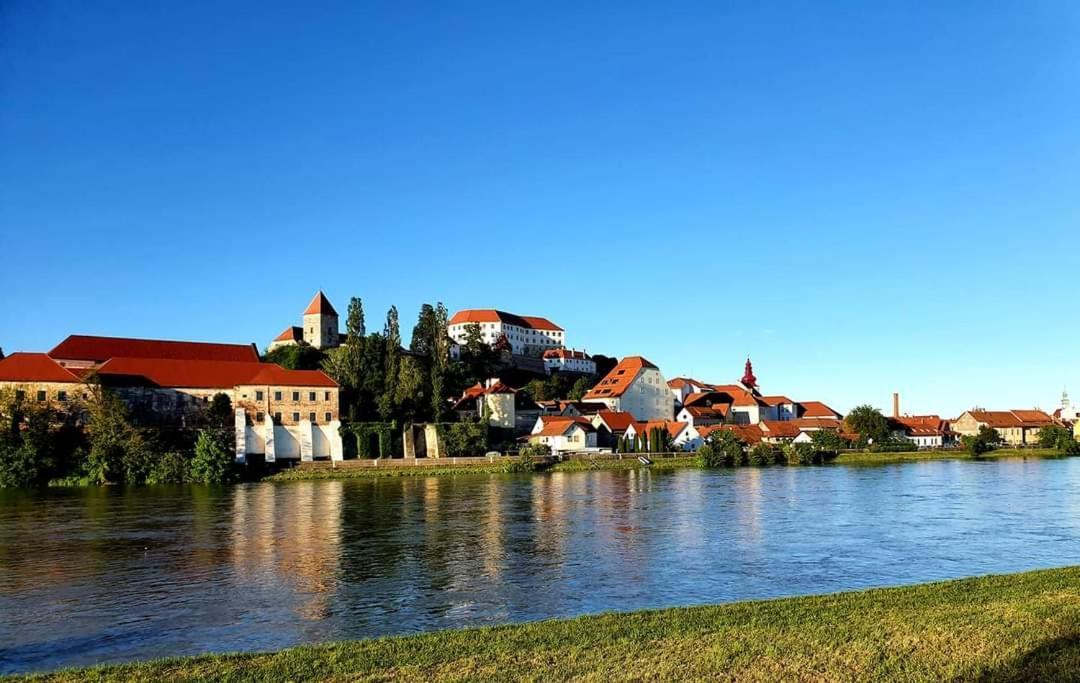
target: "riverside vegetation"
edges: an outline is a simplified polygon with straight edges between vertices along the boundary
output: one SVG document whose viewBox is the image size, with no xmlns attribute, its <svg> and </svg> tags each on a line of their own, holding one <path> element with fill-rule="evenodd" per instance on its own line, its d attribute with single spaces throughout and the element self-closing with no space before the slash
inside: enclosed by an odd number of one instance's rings
<svg viewBox="0 0 1080 683">
<path fill-rule="evenodd" d="M 729 680 L 752 681 L 807 680 L 1001 681 L 1076 680 L 1080 675 L 1080 568 L 1067 568 L 839 594 L 597 616 L 301 647 L 272 653 L 212 655 L 65 671 L 29 678 L 44 681 L 197 680 L 361 680 L 365 681 L 536 680 Z"/>
</svg>

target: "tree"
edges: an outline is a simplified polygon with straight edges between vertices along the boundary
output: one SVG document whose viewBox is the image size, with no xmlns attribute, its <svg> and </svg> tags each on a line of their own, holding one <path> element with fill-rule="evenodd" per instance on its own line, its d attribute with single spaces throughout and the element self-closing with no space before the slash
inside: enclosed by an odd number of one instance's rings
<svg viewBox="0 0 1080 683">
<path fill-rule="evenodd" d="M 733 431 L 725 429 L 718 429 L 713 431 L 706 437 L 705 442 L 697 451 L 703 465 L 708 467 L 731 466 L 738 464 L 742 461 L 744 454 L 744 446 Z"/>
<path fill-rule="evenodd" d="M 347 338 L 350 337 L 357 339 L 363 338 L 366 334 L 365 317 L 361 298 L 357 297 L 351 297 L 347 311 L 346 326 Z"/>
<path fill-rule="evenodd" d="M 1066 450 L 1073 439 L 1071 433 L 1066 429 L 1059 425 L 1052 425 L 1041 428 L 1038 434 L 1038 440 L 1041 448 Z"/>
<path fill-rule="evenodd" d="M 568 399 L 575 401 L 580 401 L 593 385 L 596 379 L 588 376 L 582 376 L 575 381 L 568 393 Z"/>
<path fill-rule="evenodd" d="M 212 397 L 207 413 L 208 422 L 212 427 L 221 429 L 228 428 L 234 423 L 234 417 L 231 400 L 226 394 L 219 392 Z"/>
<path fill-rule="evenodd" d="M 599 354 L 597 354 L 592 356 L 592 360 L 595 362 L 597 370 L 597 375 L 601 377 L 606 376 L 618 363 L 618 359 Z"/>
<path fill-rule="evenodd" d="M 764 443 L 759 443 L 752 448 L 748 454 L 748 460 L 751 465 L 764 466 L 768 466 L 776 463 L 776 451 L 771 445 Z"/>
<path fill-rule="evenodd" d="M 976 435 L 963 435 L 962 442 L 965 447 L 973 457 L 977 457 L 996 448 L 1001 443 L 1002 439 L 999 433 L 992 428 L 983 424 Z"/>
<path fill-rule="evenodd" d="M 859 434 L 863 442 L 876 442 L 888 439 L 890 432 L 888 421 L 879 410 L 869 405 L 864 404 L 853 409 L 844 420 L 850 430 Z"/>
<path fill-rule="evenodd" d="M 384 370 L 383 390 L 378 400 L 378 413 L 382 420 L 390 420 L 398 411 L 400 405 L 397 399 L 398 395 L 396 388 L 399 382 L 399 376 L 401 368 L 401 341 L 398 314 L 396 307 L 392 305 L 388 312 L 383 334 L 385 347 L 384 358 Z"/>
<path fill-rule="evenodd" d="M 220 430 L 207 428 L 200 431 L 195 445 L 194 456 L 190 465 L 190 478 L 192 482 L 210 484 L 225 483 L 232 479 L 234 457 L 227 439 L 227 434 Z"/>
<path fill-rule="evenodd" d="M 819 429 L 810 433 L 810 437 L 811 441 L 810 445 L 812 449 L 820 453 L 835 453 L 844 448 L 847 448 L 849 444 L 838 432 L 830 429 Z"/>
<path fill-rule="evenodd" d="M 149 446 L 136 428 L 130 423 L 128 410 L 124 403 L 110 391 L 97 386 L 87 406 L 87 433 L 90 447 L 86 463 L 87 476 L 96 483 L 135 483 L 144 481 L 152 466 L 152 454 Z"/>
<path fill-rule="evenodd" d="M 326 356 L 322 351 L 304 342 L 277 347 L 267 352 L 263 357 L 263 361 L 277 364 L 287 369 L 300 370 L 315 370 L 320 368 Z"/>
</svg>

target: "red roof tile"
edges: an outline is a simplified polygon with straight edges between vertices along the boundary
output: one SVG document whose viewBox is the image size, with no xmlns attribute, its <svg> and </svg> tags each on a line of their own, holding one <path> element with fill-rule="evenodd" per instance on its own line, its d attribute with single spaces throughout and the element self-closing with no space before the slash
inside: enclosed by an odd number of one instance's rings
<svg viewBox="0 0 1080 683">
<path fill-rule="evenodd" d="M 789 421 L 761 421 L 760 427 L 765 436 L 769 438 L 795 438 L 800 434 L 801 430 L 797 425 Z"/>
<path fill-rule="evenodd" d="M 336 311 L 330 303 L 324 293 L 320 290 L 313 298 L 302 315 L 338 315 Z"/>
<path fill-rule="evenodd" d="M 33 353 L 15 352 L 0 361 L 0 381 L 17 382 L 39 382 L 76 383 L 80 381 L 80 377 L 70 370 L 63 367 L 45 353 Z"/>
<path fill-rule="evenodd" d="M 736 406 L 744 407 L 751 406 L 759 406 L 763 405 L 760 399 L 740 385 L 710 385 L 714 392 L 726 394 L 731 398 L 731 403 Z"/>
<path fill-rule="evenodd" d="M 563 348 L 558 349 L 549 349 L 544 351 L 543 358 L 557 358 L 566 359 L 589 360 L 590 358 L 587 354 L 582 351 L 571 350 Z"/>
<path fill-rule="evenodd" d="M 621 396 L 631 385 L 633 381 L 643 369 L 656 369 L 656 366 L 641 356 L 628 356 L 623 359 L 598 383 L 583 396 L 585 400 L 612 398 Z"/>
<path fill-rule="evenodd" d="M 597 414 L 603 423 L 613 432 L 624 432 L 635 420 L 634 416 L 628 412 L 622 411 L 601 410 Z"/>
<path fill-rule="evenodd" d="M 713 426 L 701 427 L 697 429 L 702 438 L 707 438 L 707 436 L 717 430 L 724 430 L 733 432 L 745 444 L 750 445 L 754 445 L 761 442 L 764 435 L 762 431 L 758 425 L 715 425 Z"/>
<path fill-rule="evenodd" d="M 289 326 L 272 341 L 291 341 L 298 342 L 303 339 L 303 328 L 296 326 Z"/>
<path fill-rule="evenodd" d="M 808 418 L 826 418 L 841 419 L 842 415 L 823 403 L 818 401 L 802 401 L 797 404 L 799 408 L 799 417 Z"/>
<path fill-rule="evenodd" d="M 255 362 L 200 361 L 136 358 L 112 358 L 98 369 L 98 374 L 103 383 L 146 385 L 154 387 L 228 389 L 241 385 L 267 385 L 313 387 L 337 387 L 336 383 L 321 371 L 305 370 L 289 370 L 275 364 Z"/>
<path fill-rule="evenodd" d="M 47 353 L 51 358 L 59 360 L 103 362 L 114 357 L 246 362 L 259 362 L 259 357 L 254 344 L 228 344 L 163 340 L 153 340 L 97 336 L 71 335 Z"/>
<path fill-rule="evenodd" d="M 778 395 L 776 396 L 764 396 L 760 397 L 760 400 L 767 405 L 773 407 L 784 404 L 794 404 L 794 401 L 787 397 L 782 395 Z"/>
<path fill-rule="evenodd" d="M 499 322 L 528 329 L 555 331 L 562 331 L 563 328 L 556 325 L 546 318 L 534 316 L 522 316 L 493 309 L 467 309 L 456 312 L 447 323 L 451 325 L 478 323 L 492 323 Z"/>
</svg>

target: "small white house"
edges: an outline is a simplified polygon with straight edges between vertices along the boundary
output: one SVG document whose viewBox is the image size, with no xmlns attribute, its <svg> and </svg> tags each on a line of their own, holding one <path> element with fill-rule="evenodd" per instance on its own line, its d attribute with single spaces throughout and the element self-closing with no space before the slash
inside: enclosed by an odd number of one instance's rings
<svg viewBox="0 0 1080 683">
<path fill-rule="evenodd" d="M 549 375 L 555 372 L 587 374 L 596 374 L 596 362 L 582 350 L 562 349 L 547 349 L 543 354 L 545 373 Z"/>
<path fill-rule="evenodd" d="M 596 430 L 588 419 L 580 417 L 546 416 L 540 416 L 537 421 L 528 439 L 530 443 L 540 443 L 548 446 L 553 454 L 593 449 L 597 448 L 597 437 Z"/>
</svg>

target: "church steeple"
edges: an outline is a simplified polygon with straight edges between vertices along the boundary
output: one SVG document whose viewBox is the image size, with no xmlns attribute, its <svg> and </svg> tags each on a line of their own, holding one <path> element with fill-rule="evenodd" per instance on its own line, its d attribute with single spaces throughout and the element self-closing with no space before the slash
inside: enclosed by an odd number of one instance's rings
<svg viewBox="0 0 1080 683">
<path fill-rule="evenodd" d="M 757 389 L 757 379 L 753 372 L 752 364 L 748 355 L 745 365 L 745 370 L 741 382 L 747 389 L 752 391 Z"/>
</svg>

